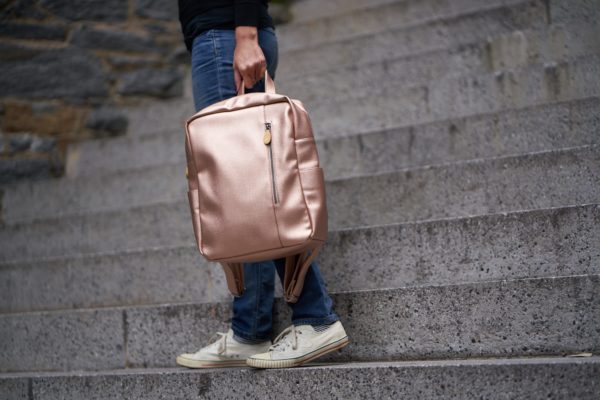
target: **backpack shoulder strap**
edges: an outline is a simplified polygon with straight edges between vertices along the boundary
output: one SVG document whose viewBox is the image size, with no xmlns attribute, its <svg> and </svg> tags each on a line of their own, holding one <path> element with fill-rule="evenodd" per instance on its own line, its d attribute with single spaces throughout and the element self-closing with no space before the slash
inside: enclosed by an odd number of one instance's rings
<svg viewBox="0 0 600 400">
<path fill-rule="evenodd" d="M 302 292 L 306 275 L 312 262 L 318 254 L 323 245 L 321 244 L 313 249 L 295 255 L 287 256 L 285 260 L 284 285 L 284 297 L 287 303 L 296 303 Z"/>
<path fill-rule="evenodd" d="M 244 291 L 244 269 L 242 263 L 221 263 L 224 271 L 229 291 L 235 296 L 238 297 L 242 295 Z"/>
</svg>

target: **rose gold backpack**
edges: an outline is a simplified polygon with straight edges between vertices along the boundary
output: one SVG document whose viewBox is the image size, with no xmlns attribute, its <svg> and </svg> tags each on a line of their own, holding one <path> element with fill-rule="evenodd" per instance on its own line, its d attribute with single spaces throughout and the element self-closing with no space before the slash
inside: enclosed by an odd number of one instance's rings
<svg viewBox="0 0 600 400">
<path fill-rule="evenodd" d="M 319 165 L 317 150 L 309 117 L 301 102 L 276 93 L 273 81 L 266 73 L 265 80 L 266 92 L 243 94 L 239 95 L 204 108 L 187 121 L 185 141 L 189 189 L 188 195 L 195 235 L 200 252 L 207 260 L 220 262 L 224 269 L 229 289 L 236 296 L 242 295 L 244 288 L 242 263 L 275 259 L 285 257 L 284 295 L 287 302 L 296 302 L 301 293 L 307 269 L 327 238 L 327 213 L 323 170 Z"/>
</svg>

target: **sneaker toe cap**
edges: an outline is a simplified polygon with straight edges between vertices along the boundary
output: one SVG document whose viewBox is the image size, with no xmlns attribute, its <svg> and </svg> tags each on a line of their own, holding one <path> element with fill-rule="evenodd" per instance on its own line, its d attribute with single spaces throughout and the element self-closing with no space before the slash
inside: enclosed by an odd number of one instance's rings
<svg viewBox="0 0 600 400">
<path fill-rule="evenodd" d="M 253 355 L 250 358 L 258 360 L 272 360 L 271 353 L 267 352 L 264 353 L 261 353 Z"/>
</svg>

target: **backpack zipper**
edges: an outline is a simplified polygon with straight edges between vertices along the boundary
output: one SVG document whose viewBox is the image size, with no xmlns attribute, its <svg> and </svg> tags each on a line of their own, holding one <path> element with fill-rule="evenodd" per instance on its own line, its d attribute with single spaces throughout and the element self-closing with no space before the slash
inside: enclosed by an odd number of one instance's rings
<svg viewBox="0 0 600 400">
<path fill-rule="evenodd" d="M 279 203 L 279 198 L 277 189 L 276 180 L 275 170 L 271 142 L 272 140 L 271 123 L 265 121 L 265 131 L 263 137 L 263 143 L 267 146 L 268 150 L 269 162 L 270 166 L 272 189 L 273 197 L 273 201 L 275 204 Z"/>
</svg>

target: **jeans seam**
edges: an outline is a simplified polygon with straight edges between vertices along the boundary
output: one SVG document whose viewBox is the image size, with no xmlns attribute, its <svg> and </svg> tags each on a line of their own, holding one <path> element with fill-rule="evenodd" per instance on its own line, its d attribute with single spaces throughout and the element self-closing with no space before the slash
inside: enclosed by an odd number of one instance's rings
<svg viewBox="0 0 600 400">
<path fill-rule="evenodd" d="M 253 322 L 252 331 L 252 336 L 256 336 L 257 332 L 258 318 L 259 312 L 259 308 L 261 296 L 261 289 L 262 283 L 260 279 L 261 278 L 260 273 L 260 272 L 262 265 L 258 268 L 253 268 L 256 270 L 255 279 L 256 277 L 255 283 L 259 283 L 256 290 L 257 292 L 255 299 L 255 305 Z"/>
<path fill-rule="evenodd" d="M 213 45 L 213 48 L 215 56 L 217 73 L 217 87 L 220 100 L 223 99 L 223 95 L 221 81 L 221 56 L 219 50 L 218 38 L 216 37 L 214 29 L 210 31 Z"/>
</svg>

